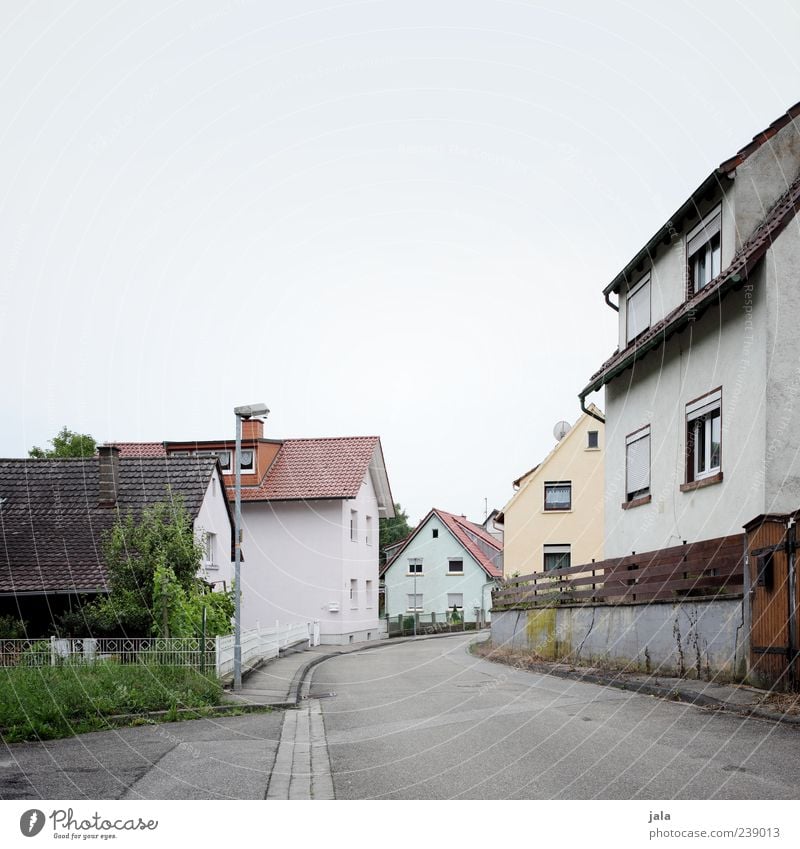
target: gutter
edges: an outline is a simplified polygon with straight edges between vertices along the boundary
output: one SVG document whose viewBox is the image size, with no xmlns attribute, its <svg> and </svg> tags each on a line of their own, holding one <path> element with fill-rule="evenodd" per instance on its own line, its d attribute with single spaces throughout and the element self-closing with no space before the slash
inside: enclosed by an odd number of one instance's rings
<svg viewBox="0 0 800 849">
<path fill-rule="evenodd" d="M 585 399 L 587 394 L 588 396 L 588 391 L 584 391 L 585 394 L 579 394 L 580 404 L 580 408 L 582 412 L 599 421 L 605 425 L 605 419 L 601 417 L 594 412 L 590 409 L 585 406 Z"/>
</svg>

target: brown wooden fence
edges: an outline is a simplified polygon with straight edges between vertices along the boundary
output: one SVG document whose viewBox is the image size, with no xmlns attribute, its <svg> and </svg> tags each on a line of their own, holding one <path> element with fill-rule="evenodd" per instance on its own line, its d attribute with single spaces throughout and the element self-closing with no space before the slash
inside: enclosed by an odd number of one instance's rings
<svg viewBox="0 0 800 849">
<path fill-rule="evenodd" d="M 492 593 L 492 610 L 503 610 L 564 604 L 593 603 L 615 604 L 703 597 L 730 597 L 742 594 L 744 579 L 744 536 L 738 534 L 730 536 L 590 563 L 557 570 L 536 573 L 509 580 L 499 589 Z"/>
</svg>

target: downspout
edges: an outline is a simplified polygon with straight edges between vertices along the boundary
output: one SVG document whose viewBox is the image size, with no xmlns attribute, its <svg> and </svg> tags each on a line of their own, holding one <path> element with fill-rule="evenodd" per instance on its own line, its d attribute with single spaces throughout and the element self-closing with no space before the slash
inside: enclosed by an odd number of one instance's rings
<svg viewBox="0 0 800 849">
<path fill-rule="evenodd" d="M 580 408 L 582 412 L 599 421 L 605 425 L 605 419 L 601 417 L 594 412 L 590 409 L 586 407 L 585 402 L 586 399 L 584 394 L 579 394 L 580 404 Z"/>
<path fill-rule="evenodd" d="M 607 305 L 611 308 L 617 312 L 619 312 L 619 306 L 611 302 L 609 298 L 611 292 L 604 292 L 604 298 Z"/>
</svg>

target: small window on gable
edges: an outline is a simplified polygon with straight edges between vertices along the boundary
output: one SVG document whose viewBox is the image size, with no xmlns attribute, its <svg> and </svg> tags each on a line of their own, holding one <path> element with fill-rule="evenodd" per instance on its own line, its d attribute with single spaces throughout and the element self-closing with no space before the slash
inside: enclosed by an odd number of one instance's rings
<svg viewBox="0 0 800 849">
<path fill-rule="evenodd" d="M 463 559 L 450 559 L 448 563 L 448 574 L 463 574 Z"/>
<path fill-rule="evenodd" d="M 422 558 L 408 558 L 408 574 L 423 574 L 423 562 Z"/>
<path fill-rule="evenodd" d="M 547 511 L 562 510 L 569 510 L 572 508 L 571 501 L 571 481 L 562 481 L 560 482 L 545 482 L 544 487 L 544 508 Z"/>
<path fill-rule="evenodd" d="M 432 538 L 438 538 L 438 530 L 437 528 L 433 528 L 432 531 Z"/>
<path fill-rule="evenodd" d="M 686 235 L 686 251 L 688 263 L 688 271 L 690 287 L 690 295 L 699 291 L 711 282 L 720 273 L 721 245 L 720 235 L 721 227 L 721 206 L 718 206 Z"/>
<path fill-rule="evenodd" d="M 599 432 L 595 430 L 591 431 L 588 431 L 587 448 L 591 449 L 595 449 L 599 447 Z"/>
<path fill-rule="evenodd" d="M 650 275 L 648 274 L 629 290 L 626 297 L 626 342 L 630 343 L 650 327 L 651 317 L 651 298 Z"/>
</svg>

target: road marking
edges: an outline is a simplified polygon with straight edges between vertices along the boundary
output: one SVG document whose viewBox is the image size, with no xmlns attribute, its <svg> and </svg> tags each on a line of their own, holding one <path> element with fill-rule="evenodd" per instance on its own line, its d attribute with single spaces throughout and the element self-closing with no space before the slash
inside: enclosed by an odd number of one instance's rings
<svg viewBox="0 0 800 849">
<path fill-rule="evenodd" d="M 313 700 L 296 710 L 287 711 L 283 723 L 280 741 L 266 795 L 266 799 L 334 799 L 334 792 L 321 708 L 318 700 Z"/>
</svg>

